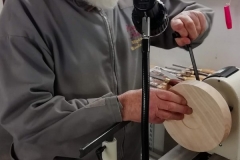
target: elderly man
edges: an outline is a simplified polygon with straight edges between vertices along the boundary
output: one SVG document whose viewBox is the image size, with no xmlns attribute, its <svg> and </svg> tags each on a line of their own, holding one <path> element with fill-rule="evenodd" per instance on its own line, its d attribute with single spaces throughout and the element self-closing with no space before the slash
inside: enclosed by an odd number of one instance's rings
<svg viewBox="0 0 240 160">
<path fill-rule="evenodd" d="M 0 124 L 13 136 L 14 142 L 12 148 L 13 158 L 21 160 L 52 160 L 55 156 L 74 157 L 79 157 L 79 147 L 90 141 L 107 128 L 117 122 L 130 121 L 132 122 L 115 135 L 118 142 L 118 160 L 139 160 L 141 144 L 140 140 L 141 100 L 141 36 L 134 27 L 131 16 L 133 8 L 133 0 L 18 0 L 6 0 L 0 19 Z M 165 32 L 161 35 L 152 39 L 151 45 L 167 49 L 185 45 L 192 42 L 194 48 L 202 43 L 210 31 L 213 15 L 212 10 L 194 2 L 186 2 L 179 0 L 163 0 L 171 20 Z M 165 120 L 181 120 L 185 114 L 191 114 L 192 110 L 188 107 L 185 99 L 169 91 L 150 89 L 150 123 L 161 123 Z M 96 160 L 95 152 L 91 152 L 84 160 Z M 173 40 L 171 34 L 176 31 L 183 37 Z"/>
</svg>

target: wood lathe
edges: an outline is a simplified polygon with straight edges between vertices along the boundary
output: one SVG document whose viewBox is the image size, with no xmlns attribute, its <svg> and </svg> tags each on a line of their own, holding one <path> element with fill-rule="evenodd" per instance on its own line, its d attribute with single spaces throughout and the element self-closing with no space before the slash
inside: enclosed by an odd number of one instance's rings
<svg viewBox="0 0 240 160">
<path fill-rule="evenodd" d="M 217 71 L 210 75 L 202 81 L 184 81 L 173 87 L 170 90 L 177 92 L 186 98 L 189 106 L 193 108 L 193 115 L 187 116 L 181 121 L 168 121 L 163 124 L 170 135 L 179 145 L 174 148 L 158 160 L 195 160 L 200 153 L 208 153 L 209 157 L 201 160 L 240 160 L 240 153 L 239 149 L 240 145 L 240 127 L 239 129 L 240 119 L 239 117 L 240 113 L 240 86 L 239 88 L 240 80 L 240 72 L 238 67 L 230 66 Z"/>
</svg>

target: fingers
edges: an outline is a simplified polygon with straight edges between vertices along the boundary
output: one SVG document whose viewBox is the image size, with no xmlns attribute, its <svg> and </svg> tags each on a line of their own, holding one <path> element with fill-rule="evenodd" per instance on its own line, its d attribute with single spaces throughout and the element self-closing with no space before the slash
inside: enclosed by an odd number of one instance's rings
<svg viewBox="0 0 240 160">
<path fill-rule="evenodd" d="M 182 37 L 186 37 L 187 39 L 188 35 L 188 31 L 186 29 L 184 24 L 182 20 L 178 18 L 174 19 L 171 21 L 171 26 L 174 31 L 178 32 L 181 36 Z"/>
<path fill-rule="evenodd" d="M 188 16 L 193 20 L 197 33 L 197 35 L 200 35 L 202 31 L 202 28 L 200 20 L 197 13 L 193 12 L 191 12 L 193 13 Z M 193 38 L 195 39 L 198 37 Z"/>
<path fill-rule="evenodd" d="M 204 15 L 205 14 L 200 13 L 202 12 L 196 11 L 195 10 L 197 17 L 198 15 L 199 21 L 200 19 L 201 30 L 200 34 L 203 34 L 205 32 L 207 23 L 206 18 Z"/>
<path fill-rule="evenodd" d="M 183 21 L 182 23 L 181 19 L 176 18 L 177 19 L 173 19 L 171 22 L 171 26 L 173 30 L 179 33 L 182 38 L 177 38 L 175 39 L 177 44 L 182 47 L 183 46 L 187 45 L 185 44 L 190 44 L 191 41 L 190 40 L 188 37 L 188 32 L 185 27 Z"/>
<path fill-rule="evenodd" d="M 155 92 L 157 97 L 162 100 L 172 102 L 183 105 L 187 105 L 187 101 L 181 96 L 169 91 L 164 90 L 160 90 L 156 89 Z"/>
<path fill-rule="evenodd" d="M 199 34 L 198 34 L 194 20 L 189 16 L 184 15 L 180 15 L 182 16 L 179 16 L 179 18 L 183 23 L 185 27 L 185 29 L 186 29 L 188 33 L 188 37 L 192 40 L 196 39 L 197 38 Z"/>
<path fill-rule="evenodd" d="M 161 110 L 168 111 L 173 113 L 186 114 L 190 114 L 192 113 L 192 109 L 186 105 L 181 105 L 176 103 L 165 101 L 162 102 L 162 103 L 158 105 L 158 109 Z"/>
<path fill-rule="evenodd" d="M 156 112 L 156 117 L 161 118 L 159 119 L 172 120 L 182 120 L 184 117 L 184 115 L 182 114 L 170 112 L 169 111 L 159 110 L 161 111 Z"/>
<path fill-rule="evenodd" d="M 206 18 L 203 13 L 202 13 L 198 11 L 185 11 L 181 13 L 174 18 L 172 19 L 171 24 L 172 29 L 180 34 L 182 38 L 176 38 L 175 40 L 176 42 L 179 46 L 183 46 L 191 43 L 191 41 L 195 40 L 199 35 L 203 34 L 206 29 L 206 22 L 207 24 Z"/>
<path fill-rule="evenodd" d="M 178 45 L 178 46 L 182 47 L 191 43 L 191 40 L 188 38 L 176 38 L 175 40 Z"/>
</svg>

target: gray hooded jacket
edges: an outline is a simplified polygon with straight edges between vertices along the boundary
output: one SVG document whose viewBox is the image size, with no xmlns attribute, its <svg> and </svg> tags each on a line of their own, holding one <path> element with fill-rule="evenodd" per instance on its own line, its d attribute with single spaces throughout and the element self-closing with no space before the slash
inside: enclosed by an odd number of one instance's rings
<svg viewBox="0 0 240 160">
<path fill-rule="evenodd" d="M 7 0 L 0 16 L 0 124 L 13 136 L 15 152 L 19 160 L 52 160 L 55 156 L 74 157 L 79 157 L 79 148 L 89 142 L 114 123 L 122 121 L 120 110 L 121 106 L 116 96 L 127 91 L 141 88 L 141 35 L 136 32 L 131 17 L 133 7 L 132 0 L 120 0 L 117 7 L 113 10 L 106 11 L 96 9 L 86 12 L 87 4 L 81 0 Z M 140 123 L 131 123 L 115 135 L 118 142 L 118 160 L 139 160 L 141 144 L 140 137 Z M 201 10 L 205 15 L 208 22 L 208 27 L 205 33 L 194 42 L 194 47 L 200 45 L 207 36 L 211 28 L 213 15 L 212 10 L 194 2 L 184 2 L 180 0 L 164 0 L 171 19 L 182 11 L 187 10 Z M 172 30 L 169 25 L 165 33 L 152 39 L 152 45 L 166 49 L 177 47 L 172 38 Z M 95 152 L 93 151 L 83 160 L 96 160 Z"/>
</svg>

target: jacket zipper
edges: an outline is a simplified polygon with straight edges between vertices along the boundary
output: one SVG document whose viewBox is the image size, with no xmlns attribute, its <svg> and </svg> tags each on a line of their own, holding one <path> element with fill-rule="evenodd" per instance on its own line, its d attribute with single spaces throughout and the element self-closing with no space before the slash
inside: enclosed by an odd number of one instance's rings
<svg viewBox="0 0 240 160">
<path fill-rule="evenodd" d="M 118 86 L 117 77 L 116 70 L 115 55 L 116 55 L 114 43 L 112 33 L 109 22 L 106 15 L 105 14 L 102 10 L 100 10 L 100 14 L 103 18 L 108 31 L 108 36 L 110 40 L 110 43 L 112 52 L 113 66 L 113 70 L 114 80 L 116 84 L 115 86 L 114 84 L 114 90 L 115 94 L 118 94 Z"/>
<path fill-rule="evenodd" d="M 109 36 L 112 51 L 113 63 L 114 70 L 113 71 L 114 78 L 116 85 L 114 88 L 115 89 L 115 93 L 118 94 L 118 86 L 117 77 L 116 70 L 115 55 L 116 55 L 114 43 L 112 33 L 109 22 L 106 15 L 105 14 L 102 10 L 99 10 L 100 15 L 102 16 L 105 22 L 106 28 L 107 26 L 108 34 L 108 38 Z M 121 159 L 125 158 L 124 157 L 124 149 L 125 133 L 125 127 L 123 128 L 124 132 L 122 144 L 122 157 Z"/>
</svg>

